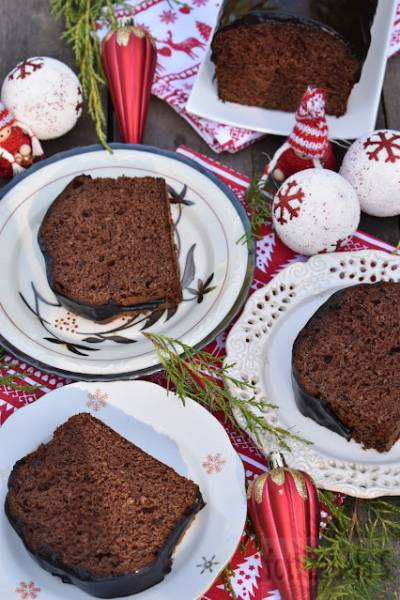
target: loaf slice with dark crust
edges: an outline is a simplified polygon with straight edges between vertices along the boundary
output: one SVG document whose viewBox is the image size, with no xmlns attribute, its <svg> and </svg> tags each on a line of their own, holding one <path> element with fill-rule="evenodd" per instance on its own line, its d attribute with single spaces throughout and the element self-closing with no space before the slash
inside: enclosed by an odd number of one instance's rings
<svg viewBox="0 0 400 600">
<path fill-rule="evenodd" d="M 9 520 L 31 554 L 43 568 L 97 597 L 112 598 L 136 593 L 161 581 L 171 568 L 173 550 L 196 513 L 205 505 L 198 486 L 143 451 L 88 413 L 82 413 L 72 417 L 55 431 L 52 440 L 17 462 L 10 476 L 5 508 Z"/>
<path fill-rule="evenodd" d="M 292 361 L 293 383 L 297 405 L 302 413 L 347 438 L 352 437 L 366 448 L 373 448 L 380 452 L 387 452 L 400 437 L 400 284 L 393 282 L 382 282 L 374 284 L 364 284 L 345 288 L 332 295 L 316 312 L 300 332 L 293 346 Z"/>
<path fill-rule="evenodd" d="M 45 258 L 47 276 L 50 286 L 61 302 L 74 312 L 96 321 L 107 321 L 123 313 L 140 312 L 144 310 L 176 307 L 182 299 L 179 268 L 173 236 L 173 227 L 166 184 L 163 178 L 144 177 L 92 178 L 86 175 L 81 175 L 72 180 L 51 205 L 44 218 L 38 236 L 39 245 Z"/>
</svg>

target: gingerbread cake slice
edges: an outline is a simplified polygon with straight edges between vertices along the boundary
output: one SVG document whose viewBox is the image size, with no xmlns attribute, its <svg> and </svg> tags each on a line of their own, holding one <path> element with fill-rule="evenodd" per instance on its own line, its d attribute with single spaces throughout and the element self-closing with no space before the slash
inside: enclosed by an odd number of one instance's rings
<svg viewBox="0 0 400 600">
<path fill-rule="evenodd" d="M 106 321 L 125 313 L 176 307 L 182 300 L 179 268 L 174 240 L 170 204 L 165 181 L 161 178 L 145 177 L 92 178 L 86 175 L 81 175 L 72 180 L 51 205 L 44 218 L 38 234 L 38 242 L 45 259 L 47 277 L 51 288 L 61 303 L 74 312 L 96 321 Z"/>
<path fill-rule="evenodd" d="M 10 476 L 5 506 L 7 517 L 32 556 L 44 569 L 94 596 L 101 598 L 115 598 L 139 592 L 161 581 L 171 568 L 173 550 L 197 513 L 205 505 L 198 486 L 143 451 L 87 412 L 72 417 L 56 429 L 51 440 L 17 462 Z"/>
<path fill-rule="evenodd" d="M 297 405 L 302 414 L 348 439 L 352 438 L 367 448 L 373 448 L 380 452 L 387 452 L 400 437 L 400 306 L 399 302 L 400 282 L 381 282 L 374 284 L 364 284 L 348 287 L 333 294 L 316 312 L 300 332 L 293 345 L 292 358 L 292 368 L 293 386 Z"/>
</svg>

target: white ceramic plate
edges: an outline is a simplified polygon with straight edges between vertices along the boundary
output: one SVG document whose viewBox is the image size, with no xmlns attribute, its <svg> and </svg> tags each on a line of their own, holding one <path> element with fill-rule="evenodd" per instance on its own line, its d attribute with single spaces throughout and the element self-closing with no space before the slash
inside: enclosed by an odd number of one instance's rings
<svg viewBox="0 0 400 600">
<path fill-rule="evenodd" d="M 372 40 L 368 55 L 363 67 L 361 79 L 354 87 L 350 96 L 347 113 L 341 117 L 328 117 L 329 132 L 331 138 L 357 138 L 375 129 L 375 123 L 386 65 L 388 45 L 397 2 L 393 0 L 379 0 L 377 11 L 372 28 Z M 211 60 L 211 52 L 209 47 L 204 58 L 186 107 L 189 112 L 219 122 L 252 130 L 279 135 L 288 135 L 292 130 L 294 123 L 294 114 L 286 112 L 239 105 L 231 102 L 224 102 L 218 98 L 214 65 Z"/>
<path fill-rule="evenodd" d="M 305 262 L 295 263 L 282 270 L 268 285 L 254 293 L 250 298 L 241 316 L 232 329 L 227 340 L 227 361 L 235 364 L 232 375 L 252 382 L 256 385 L 257 396 L 277 406 L 277 410 L 266 411 L 264 417 L 270 423 L 290 430 L 313 443 L 309 447 L 300 442 L 290 441 L 291 453 L 285 452 L 289 466 L 305 470 L 313 477 L 319 487 L 342 492 L 362 498 L 372 498 L 384 495 L 400 495 L 400 440 L 386 453 L 379 453 L 374 450 L 366 450 L 352 439 L 349 443 L 342 437 L 301 414 L 296 406 L 291 381 L 291 349 L 296 336 L 316 310 L 332 293 L 346 286 L 377 281 L 400 281 L 400 257 L 379 251 L 361 251 L 318 255 Z M 277 447 L 273 436 L 263 435 L 262 450 L 266 453 Z M 245 428 L 245 423 L 236 415 L 241 425 Z"/>
<path fill-rule="evenodd" d="M 131 597 L 141 600 L 194 600 L 206 592 L 237 548 L 244 526 L 247 508 L 243 466 L 232 446 L 224 429 L 212 415 L 198 404 L 188 398 L 185 405 L 173 394 L 168 395 L 164 388 L 145 381 L 131 382 L 77 383 L 55 390 L 11 416 L 0 430 L 0 508 L 4 505 L 8 476 L 15 462 L 44 442 L 50 439 L 55 428 L 71 416 L 80 412 L 90 412 L 132 442 L 198 484 L 206 504 L 205 508 L 199 513 L 176 550 L 171 573 L 159 584 Z M 87 600 L 89 596 L 74 586 L 63 584 L 59 578 L 52 576 L 40 568 L 27 553 L 17 534 L 12 530 L 1 508 L 0 513 L 0 599 L 35 598 L 42 600 Z M 17 589 L 32 584 L 41 591 L 36 595 L 18 595 Z"/>
<path fill-rule="evenodd" d="M 7 349 L 26 361 L 45 370 L 76 379 L 102 380 L 134 377 L 157 370 L 159 365 L 151 343 L 141 334 L 144 329 L 178 338 L 187 344 L 198 347 L 206 344 L 225 328 L 246 299 L 254 268 L 254 253 L 249 253 L 247 245 L 238 242 L 249 226 L 246 213 L 231 190 L 212 174 L 191 160 L 173 153 L 149 147 L 114 144 L 112 155 L 96 145 L 59 154 L 30 168 L 28 172 L 12 181 L 1 193 L 0 212 L 0 341 Z M 82 172 L 95 176 L 161 176 L 181 196 L 180 203 L 172 205 L 184 298 L 176 312 L 153 313 L 149 319 L 143 317 L 123 318 L 103 326 L 75 316 L 59 305 L 48 285 L 43 257 L 37 244 L 37 232 L 47 208 L 72 178 Z"/>
</svg>

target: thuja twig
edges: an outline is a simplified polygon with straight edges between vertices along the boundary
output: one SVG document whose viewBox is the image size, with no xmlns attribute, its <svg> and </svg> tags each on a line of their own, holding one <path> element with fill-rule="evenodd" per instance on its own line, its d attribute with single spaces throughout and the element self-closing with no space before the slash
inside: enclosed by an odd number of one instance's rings
<svg viewBox="0 0 400 600">
<path fill-rule="evenodd" d="M 41 387 L 37 385 L 17 384 L 15 380 L 18 374 L 9 373 L 10 365 L 5 360 L 5 354 L 4 350 L 0 347 L 0 386 L 4 386 L 11 390 L 18 392 L 18 391 L 22 391 L 29 392 Z"/>
<path fill-rule="evenodd" d="M 188 396 L 213 412 L 222 412 L 225 422 L 238 429 L 234 415 L 234 411 L 238 411 L 246 424 L 246 429 L 261 445 L 261 434 L 266 432 L 273 435 L 277 442 L 287 450 L 291 450 L 287 440 L 303 440 L 286 429 L 274 426 L 267 422 L 263 414 L 266 409 L 276 408 L 276 406 L 257 399 L 253 385 L 231 375 L 233 364 L 221 364 L 221 357 L 216 357 L 207 352 L 198 350 L 180 341 L 166 336 L 153 333 L 143 334 L 152 342 L 161 364 L 165 371 L 169 388 L 173 387 L 175 392 L 184 404 Z M 230 392 L 227 384 L 239 391 L 248 391 L 254 394 L 249 397 L 243 398 Z"/>
</svg>

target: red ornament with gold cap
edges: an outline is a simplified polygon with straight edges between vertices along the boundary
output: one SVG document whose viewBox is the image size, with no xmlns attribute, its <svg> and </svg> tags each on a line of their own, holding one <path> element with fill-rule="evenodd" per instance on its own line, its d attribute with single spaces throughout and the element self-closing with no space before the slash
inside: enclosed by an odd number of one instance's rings
<svg viewBox="0 0 400 600">
<path fill-rule="evenodd" d="M 105 75 L 118 121 L 122 141 L 126 143 L 141 143 L 143 139 L 144 127 L 148 110 L 151 89 L 157 61 L 157 50 L 152 36 L 142 27 L 137 26 L 131 23 L 112 29 L 102 42 L 102 62 Z"/>
<path fill-rule="evenodd" d="M 332 170 L 336 170 L 336 163 L 331 142 L 329 141 L 325 110 L 326 95 L 323 89 L 309 87 L 303 96 L 295 115 L 296 122 L 290 135 L 287 140 L 275 153 L 271 160 L 265 167 L 263 174 L 262 182 L 271 176 L 278 182 L 282 182 L 288 177 L 302 170 L 317 167 L 321 167 Z"/>
<path fill-rule="evenodd" d="M 305 558 L 318 545 L 320 517 L 320 504 L 317 490 L 310 476 L 303 472 L 287 468 L 280 453 L 272 453 L 270 461 L 270 470 L 252 481 L 248 489 L 248 503 L 250 515 L 257 535 L 260 541 L 265 559 L 270 570 L 271 579 L 279 591 L 283 600 L 316 600 L 317 576 L 315 569 L 304 569 Z"/>
</svg>

